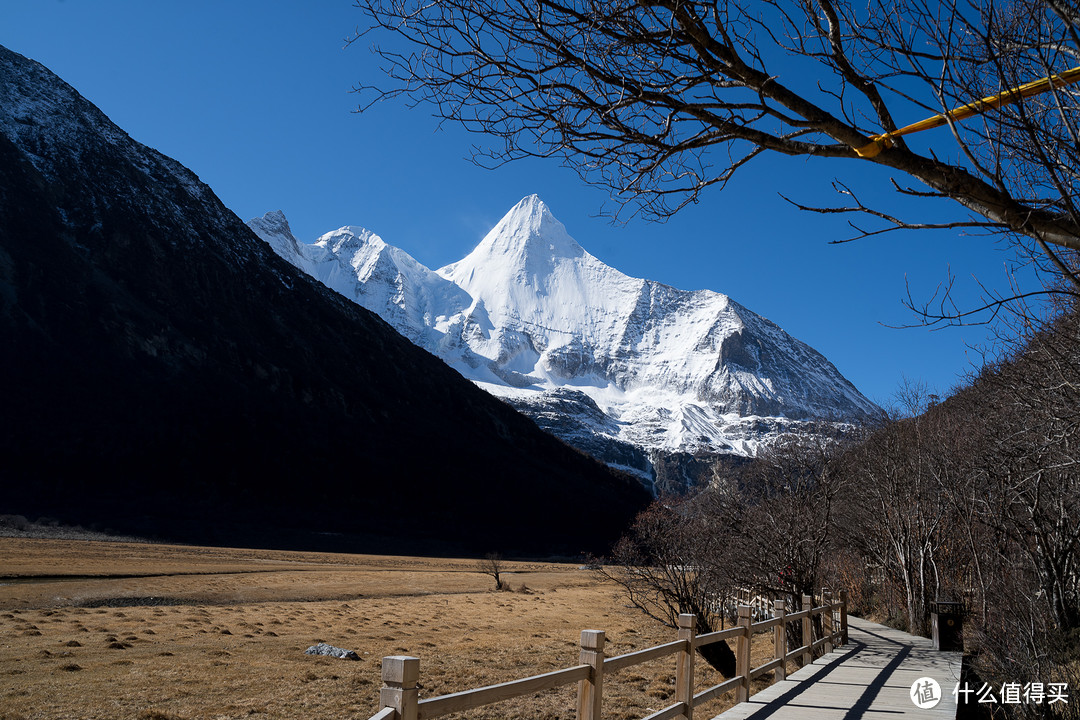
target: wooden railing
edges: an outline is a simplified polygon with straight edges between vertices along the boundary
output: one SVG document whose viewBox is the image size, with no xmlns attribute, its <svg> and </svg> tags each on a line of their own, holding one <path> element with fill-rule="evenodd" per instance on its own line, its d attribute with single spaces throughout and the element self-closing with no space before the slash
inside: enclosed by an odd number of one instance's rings
<svg viewBox="0 0 1080 720">
<path fill-rule="evenodd" d="M 605 632 L 585 629 L 581 634 L 579 665 L 573 667 L 503 683 L 421 700 L 418 696 L 420 660 L 414 657 L 390 656 L 382 658 L 383 687 L 380 693 L 381 710 L 370 720 L 430 720 L 449 714 L 578 683 L 577 720 L 600 720 L 605 676 L 623 669 L 676 654 L 675 703 L 648 716 L 642 720 L 692 719 L 694 708 L 734 690 L 737 703 L 749 700 L 751 680 L 773 671 L 773 682 L 785 679 L 787 662 L 794 660 L 809 665 L 818 649 L 826 653 L 847 642 L 847 593 L 841 590 L 836 599 L 823 593 L 823 605 L 814 608 L 811 596 L 803 596 L 800 612 L 787 613 L 784 600 L 774 601 L 772 618 L 754 624 L 749 606 L 739 606 L 737 626 L 703 635 L 695 634 L 695 615 L 685 614 L 678 617 L 678 640 L 608 659 L 604 654 Z M 732 638 L 736 639 L 736 676 L 694 695 L 695 649 Z M 754 633 L 773 629 L 774 653 L 772 660 L 756 668 L 750 668 L 750 643 Z M 787 645 L 787 623 L 801 622 L 801 646 L 790 651 Z M 815 616 L 821 616 L 821 638 L 813 640 Z"/>
</svg>

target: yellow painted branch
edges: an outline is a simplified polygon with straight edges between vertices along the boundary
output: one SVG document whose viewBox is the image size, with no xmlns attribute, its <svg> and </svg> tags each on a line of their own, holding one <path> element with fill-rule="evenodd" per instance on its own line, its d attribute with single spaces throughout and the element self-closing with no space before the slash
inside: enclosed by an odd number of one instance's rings
<svg viewBox="0 0 1080 720">
<path fill-rule="evenodd" d="M 891 146 L 893 138 L 941 126 L 952 120 L 960 121 L 975 115 L 1037 95 L 1056 87 L 1062 87 L 1080 81 L 1080 65 L 1053 76 L 1045 77 L 982 99 L 976 102 L 960 106 L 944 114 L 938 114 L 900 129 L 872 137 L 870 143 L 855 151 L 860 157 L 873 158 L 886 148 Z"/>
</svg>

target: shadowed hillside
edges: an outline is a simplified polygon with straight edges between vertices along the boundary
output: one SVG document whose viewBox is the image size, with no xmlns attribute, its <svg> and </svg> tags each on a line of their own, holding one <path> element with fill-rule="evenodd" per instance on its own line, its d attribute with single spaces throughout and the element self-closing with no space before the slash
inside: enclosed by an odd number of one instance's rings
<svg viewBox="0 0 1080 720">
<path fill-rule="evenodd" d="M 308 279 L 276 256 L 186 168 L 131 139 L 81 96 L 38 64 L 0 47 L 0 333 L 1 455 L 5 459 L 3 511 L 54 515 L 62 519 L 183 540 L 299 546 L 511 550 L 539 552 L 604 549 L 646 499 L 640 486 L 550 438 L 504 404 L 477 389 L 434 357 L 409 343 L 381 320 Z"/>
</svg>

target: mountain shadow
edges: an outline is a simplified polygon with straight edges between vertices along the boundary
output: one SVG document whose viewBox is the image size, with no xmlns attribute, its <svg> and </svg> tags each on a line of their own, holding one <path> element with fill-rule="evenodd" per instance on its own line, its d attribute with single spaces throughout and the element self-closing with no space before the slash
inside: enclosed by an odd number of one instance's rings
<svg viewBox="0 0 1080 720">
<path fill-rule="evenodd" d="M 572 553 L 604 550 L 648 499 L 638 483 L 563 445 L 405 339 L 379 318 L 328 290 L 276 256 L 184 166 L 132 140 L 84 98 L 42 66 L 0 46 L 0 437 L 0 511 L 50 515 L 63 520 L 188 542 L 404 552 Z"/>
</svg>

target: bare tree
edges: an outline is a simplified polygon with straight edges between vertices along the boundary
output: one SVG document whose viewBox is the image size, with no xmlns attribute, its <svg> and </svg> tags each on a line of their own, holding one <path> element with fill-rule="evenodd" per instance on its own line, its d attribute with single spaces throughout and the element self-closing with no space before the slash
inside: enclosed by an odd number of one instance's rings
<svg viewBox="0 0 1080 720">
<path fill-rule="evenodd" d="M 846 201 L 840 207 L 806 208 L 871 217 L 871 226 L 852 224 L 857 238 L 897 229 L 958 228 L 1014 239 L 1023 255 L 1054 273 L 1051 291 L 1075 291 L 1080 222 L 1077 204 L 1080 161 L 1080 112 L 1065 70 L 1079 63 L 1078 10 L 1063 0 L 1025 0 L 928 3 L 923 0 L 725 0 L 583 0 L 567 3 L 544 0 L 357 0 L 372 25 L 352 40 L 381 29 L 391 35 L 386 48 L 375 47 L 392 82 L 388 87 L 359 86 L 377 99 L 400 95 L 433 108 L 436 115 L 492 137 L 496 146 L 478 150 L 477 161 L 496 164 L 522 157 L 555 157 L 649 215 L 662 218 L 697 200 L 708 187 L 724 187 L 739 169 L 766 153 L 853 161 L 830 164 L 836 174 L 861 161 L 897 172 L 891 183 L 898 193 L 927 202 L 953 200 L 961 212 L 941 221 L 909 220 L 864 204 L 851 180 L 835 182 Z M 930 114 L 949 127 L 910 144 L 898 127 Z M 1038 97 L 1006 92 L 991 103 L 978 100 L 1048 76 Z M 951 110 L 976 103 L 967 114 Z"/>
<path fill-rule="evenodd" d="M 496 591 L 506 588 L 500 576 L 504 570 L 504 562 L 502 556 L 498 553 L 488 553 L 484 558 L 477 561 L 476 566 L 476 571 L 490 576 L 494 579 Z"/>
<path fill-rule="evenodd" d="M 822 588 L 826 558 L 835 530 L 833 513 L 841 476 L 834 471 L 833 458 L 840 444 L 822 434 L 786 438 L 750 464 L 734 472 L 721 484 L 689 497 L 660 500 L 638 517 L 601 572 L 623 587 L 629 602 L 651 617 L 673 628 L 680 613 L 694 613 L 699 634 L 722 629 L 725 619 L 734 615 L 736 597 L 741 593 L 787 601 L 793 612 L 800 607 L 802 595 L 815 593 Z M 729 678 L 734 672 L 734 658 L 725 644 L 702 647 L 703 658 Z M 795 636 L 799 630 L 794 624 L 789 629 Z"/>
<path fill-rule="evenodd" d="M 981 460 L 987 500 L 978 506 L 984 523 L 1007 536 L 1019 550 L 1035 582 L 1039 601 L 1055 626 L 1064 630 L 1080 629 L 1080 317 L 1074 308 L 1036 328 L 1010 358 L 985 370 L 980 383 L 985 386 L 980 409 L 996 421 L 985 433 Z"/>
<path fill-rule="evenodd" d="M 600 566 L 599 572 L 622 588 L 629 602 L 648 616 L 674 629 L 681 613 L 696 615 L 696 631 L 701 634 L 723 629 L 725 602 L 732 594 L 722 528 L 716 526 L 714 519 L 702 513 L 692 498 L 658 500 L 638 516 L 632 526 L 616 546 L 607 562 Z M 698 649 L 704 659 L 726 677 L 733 677 L 736 671 L 734 654 L 725 643 L 716 643 Z"/>
<path fill-rule="evenodd" d="M 867 565 L 880 569 L 886 582 L 896 584 L 902 597 L 902 616 L 910 632 L 928 634 L 930 602 L 934 601 L 940 592 L 943 574 L 939 567 L 938 558 L 950 518 L 950 507 L 942 499 L 939 484 L 930 469 L 931 453 L 927 445 L 937 440 L 937 433 L 929 427 L 925 417 L 917 416 L 888 423 L 851 454 L 848 466 L 854 491 L 847 500 L 859 509 L 857 526 L 848 529 L 848 535 L 867 559 Z"/>
<path fill-rule="evenodd" d="M 837 498 L 843 478 L 836 470 L 834 460 L 842 445 L 822 427 L 819 434 L 785 437 L 761 452 L 756 460 L 728 479 L 727 486 L 703 494 L 699 500 L 711 515 L 725 518 L 732 552 L 739 565 L 733 572 L 739 584 L 767 597 L 787 599 L 790 608 L 798 608 L 802 595 L 813 595 L 822 588 L 827 554 L 834 549 Z"/>
</svg>

